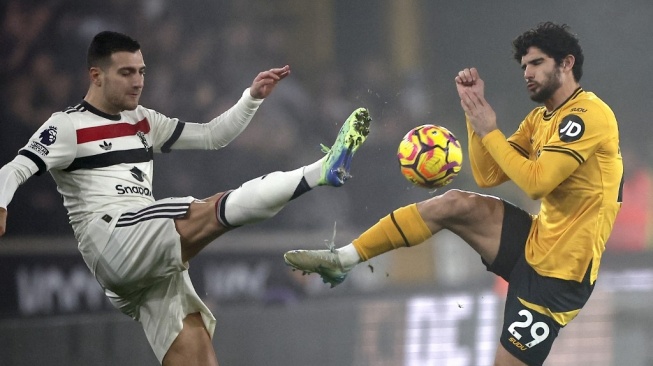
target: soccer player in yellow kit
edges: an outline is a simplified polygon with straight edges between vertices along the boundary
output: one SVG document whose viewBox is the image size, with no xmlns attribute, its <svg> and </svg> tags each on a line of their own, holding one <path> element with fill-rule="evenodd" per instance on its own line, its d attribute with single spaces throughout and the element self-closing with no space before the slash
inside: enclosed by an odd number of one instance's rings
<svg viewBox="0 0 653 366">
<path fill-rule="evenodd" d="M 621 191 L 623 172 L 617 121 L 609 106 L 594 94 L 579 87 L 584 57 L 577 38 L 567 26 L 547 22 L 525 32 L 513 41 L 514 57 L 521 65 L 530 99 L 541 104 L 526 116 L 515 133 L 507 139 L 497 127 L 495 112 L 484 97 L 484 82 L 475 68 L 464 68 L 454 79 L 467 121 L 470 163 L 475 180 L 480 187 L 493 187 L 510 179 L 533 199 L 542 199 L 538 215 L 532 215 L 508 202 L 495 197 L 452 189 L 441 195 L 396 210 L 381 220 L 348 245 L 333 250 L 298 250 L 285 253 L 286 263 L 299 270 L 318 273 L 333 286 L 342 282 L 355 265 L 393 249 L 418 245 L 440 230 L 447 229 L 458 235 L 479 253 L 488 270 L 509 281 L 502 331 L 494 365 L 541 365 L 548 355 L 559 330 L 573 319 L 588 300 L 597 278 L 601 257 L 621 203 Z"/>
</svg>

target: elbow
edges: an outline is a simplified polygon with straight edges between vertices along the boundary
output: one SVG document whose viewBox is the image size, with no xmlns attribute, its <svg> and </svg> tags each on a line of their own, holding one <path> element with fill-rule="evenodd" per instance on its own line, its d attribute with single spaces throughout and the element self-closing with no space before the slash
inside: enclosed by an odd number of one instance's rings
<svg viewBox="0 0 653 366">
<path fill-rule="evenodd" d="M 541 192 L 526 192 L 527 195 L 530 199 L 535 200 L 539 200 L 545 196 L 546 195 Z"/>
<path fill-rule="evenodd" d="M 475 182 L 479 188 L 491 188 L 497 186 L 505 181 L 500 178 L 501 177 L 495 176 L 486 176 L 478 174 L 473 174 L 473 179 L 474 177 Z"/>
<path fill-rule="evenodd" d="M 524 189 L 524 191 L 529 198 L 535 200 L 539 200 L 543 198 L 547 195 L 553 190 L 551 189 L 550 189 L 542 187 L 533 187 L 535 188 L 528 189 Z"/>
</svg>

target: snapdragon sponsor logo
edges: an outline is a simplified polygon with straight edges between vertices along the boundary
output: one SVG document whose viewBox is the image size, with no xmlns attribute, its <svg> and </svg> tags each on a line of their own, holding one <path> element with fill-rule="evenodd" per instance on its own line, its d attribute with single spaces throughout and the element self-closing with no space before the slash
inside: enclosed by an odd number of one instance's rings
<svg viewBox="0 0 653 366">
<path fill-rule="evenodd" d="M 120 184 L 119 184 L 115 186 L 116 190 L 119 195 L 133 194 L 151 197 L 152 196 L 152 192 L 149 188 L 138 186 L 124 186 Z"/>
</svg>

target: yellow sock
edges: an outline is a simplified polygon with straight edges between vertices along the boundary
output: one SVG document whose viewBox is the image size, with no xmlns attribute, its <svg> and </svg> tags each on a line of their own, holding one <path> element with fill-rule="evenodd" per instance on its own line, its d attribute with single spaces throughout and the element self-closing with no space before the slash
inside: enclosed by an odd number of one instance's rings
<svg viewBox="0 0 653 366">
<path fill-rule="evenodd" d="M 419 213 L 416 204 L 412 204 L 393 211 L 391 214 L 383 218 L 352 242 L 362 260 L 365 261 L 391 250 L 403 247 L 408 247 L 420 244 L 433 235 Z"/>
</svg>

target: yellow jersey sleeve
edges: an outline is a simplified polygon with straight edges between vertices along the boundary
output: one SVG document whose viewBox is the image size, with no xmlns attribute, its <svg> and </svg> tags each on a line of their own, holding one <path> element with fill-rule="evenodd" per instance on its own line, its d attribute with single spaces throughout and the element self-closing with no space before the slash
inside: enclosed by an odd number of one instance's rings
<svg viewBox="0 0 653 366">
<path fill-rule="evenodd" d="M 466 123 L 468 132 L 468 152 L 470 164 L 475 181 L 479 187 L 492 187 L 500 184 L 508 180 L 508 177 L 490 154 L 481 141 L 480 137 L 476 134 L 467 119 Z"/>
<path fill-rule="evenodd" d="M 577 168 L 580 163 L 576 160 L 567 155 L 553 153 L 543 152 L 537 160 L 531 160 L 525 157 L 512 147 L 505 137 L 498 129 L 485 136 L 482 141 L 484 145 L 497 163 L 510 179 L 530 197 L 533 199 L 539 199 L 548 194 L 573 172 Z"/>
</svg>

